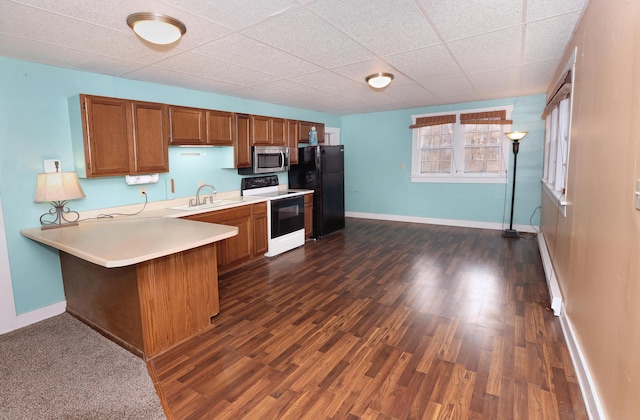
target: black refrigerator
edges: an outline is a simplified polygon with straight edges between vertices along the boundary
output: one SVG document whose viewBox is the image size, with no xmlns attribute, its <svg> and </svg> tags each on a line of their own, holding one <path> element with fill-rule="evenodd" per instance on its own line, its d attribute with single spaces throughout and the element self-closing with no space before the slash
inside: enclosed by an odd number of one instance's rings
<svg viewBox="0 0 640 420">
<path fill-rule="evenodd" d="M 298 189 L 314 189 L 313 216 L 313 238 L 318 239 L 345 227 L 344 184 L 344 145 L 326 146 L 319 145 L 298 148 L 299 163 L 291 166 L 288 174 L 289 188 Z"/>
</svg>

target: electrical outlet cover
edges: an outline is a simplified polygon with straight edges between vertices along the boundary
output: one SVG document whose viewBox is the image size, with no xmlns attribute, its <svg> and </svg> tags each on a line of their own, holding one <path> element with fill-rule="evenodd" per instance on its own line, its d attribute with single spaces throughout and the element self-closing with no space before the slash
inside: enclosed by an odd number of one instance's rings
<svg viewBox="0 0 640 420">
<path fill-rule="evenodd" d="M 46 173 L 53 173 L 57 171 L 62 172 L 61 163 L 62 162 L 58 159 L 47 159 L 43 161 L 43 166 L 45 174 Z M 56 164 L 57 162 L 57 166 L 56 168 Z"/>
</svg>

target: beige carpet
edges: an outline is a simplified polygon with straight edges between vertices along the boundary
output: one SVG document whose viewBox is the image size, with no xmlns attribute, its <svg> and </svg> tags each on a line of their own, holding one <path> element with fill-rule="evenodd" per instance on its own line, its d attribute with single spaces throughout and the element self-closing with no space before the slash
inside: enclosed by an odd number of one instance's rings
<svg viewBox="0 0 640 420">
<path fill-rule="evenodd" d="M 0 336 L 0 419 L 146 419 L 153 420 L 166 418 L 144 361 L 116 345 L 70 315 L 66 313 L 30 326 Z"/>
</svg>

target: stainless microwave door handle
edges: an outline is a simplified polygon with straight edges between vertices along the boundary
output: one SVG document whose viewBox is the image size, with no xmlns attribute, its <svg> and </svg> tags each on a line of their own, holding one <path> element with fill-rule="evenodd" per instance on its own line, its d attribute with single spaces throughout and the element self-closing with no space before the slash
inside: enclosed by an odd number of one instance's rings
<svg viewBox="0 0 640 420">
<path fill-rule="evenodd" d="M 285 158 L 285 154 L 284 152 L 280 152 L 280 153 L 282 160 L 282 164 L 280 168 L 280 171 L 284 171 L 286 162 Z"/>
</svg>

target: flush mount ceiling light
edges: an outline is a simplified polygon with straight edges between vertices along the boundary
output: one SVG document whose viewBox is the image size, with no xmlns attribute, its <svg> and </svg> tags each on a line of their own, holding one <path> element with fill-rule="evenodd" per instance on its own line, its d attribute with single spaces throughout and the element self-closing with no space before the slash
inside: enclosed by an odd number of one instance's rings
<svg viewBox="0 0 640 420">
<path fill-rule="evenodd" d="M 394 75 L 390 73 L 376 73 L 366 77 L 366 82 L 372 87 L 376 89 L 381 89 L 386 87 L 390 84 L 394 77 Z"/>
<path fill-rule="evenodd" d="M 151 43 L 164 45 L 173 43 L 186 33 L 186 26 L 180 21 L 174 18 L 156 13 L 145 12 L 131 14 L 127 18 L 127 23 L 137 35 Z"/>
</svg>

